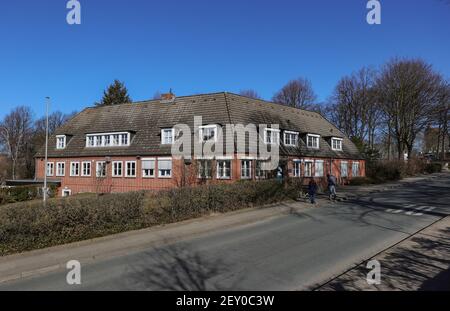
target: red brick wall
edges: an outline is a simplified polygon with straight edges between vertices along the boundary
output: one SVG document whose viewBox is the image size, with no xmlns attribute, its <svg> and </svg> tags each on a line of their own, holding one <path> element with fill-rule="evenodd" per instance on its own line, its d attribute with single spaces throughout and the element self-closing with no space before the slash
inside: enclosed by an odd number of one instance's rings
<svg viewBox="0 0 450 311">
<path fill-rule="evenodd" d="M 54 163 L 54 175 L 48 178 L 61 180 L 61 186 L 59 190 L 59 195 L 62 195 L 63 189 L 69 189 L 72 194 L 97 192 L 104 193 L 124 192 L 144 190 L 162 190 L 180 186 L 183 179 L 186 184 L 195 184 L 201 182 L 197 177 L 195 160 L 190 166 L 185 166 L 181 160 L 173 159 L 173 167 L 172 178 L 159 178 L 157 169 L 154 178 L 143 178 L 141 170 L 141 160 L 136 157 L 111 157 L 110 161 L 107 165 L 107 178 L 96 178 L 96 161 L 105 161 L 105 157 L 98 157 L 96 158 L 52 158 L 48 161 Z M 290 177 L 294 177 L 294 159 L 324 160 L 324 177 L 315 177 L 318 181 L 320 178 L 325 185 L 325 175 L 330 172 L 330 166 L 333 175 L 337 177 L 340 183 L 347 183 L 352 176 L 352 160 L 344 160 L 348 162 L 348 178 L 341 178 L 341 159 L 336 159 L 332 160 L 324 158 L 304 158 L 290 157 L 287 164 L 288 174 Z M 137 167 L 136 169 L 137 175 L 136 177 L 112 177 L 112 163 L 115 161 L 123 161 L 123 176 L 125 175 L 125 161 L 136 161 Z M 240 159 L 232 159 L 232 176 L 231 180 L 217 180 L 215 165 L 213 165 L 213 178 L 206 182 L 232 182 L 240 179 L 241 173 Z M 36 159 L 36 177 L 40 179 L 44 177 L 44 159 Z M 86 177 L 81 176 L 82 164 L 85 161 L 91 161 L 91 177 Z M 80 176 L 70 177 L 71 162 L 80 162 Z M 56 162 L 65 162 L 65 176 L 62 177 L 56 176 L 57 166 Z M 360 166 L 360 176 L 365 176 L 365 161 L 359 159 Z M 253 160 L 252 171 L 252 175 L 254 179 L 255 163 Z M 304 163 L 302 163 L 301 168 L 302 176 L 305 172 Z M 315 165 L 313 165 L 312 174 L 315 176 Z M 167 158 L 163 156 L 150 158 Z M 305 182 L 308 182 L 309 178 L 305 178 Z"/>
</svg>

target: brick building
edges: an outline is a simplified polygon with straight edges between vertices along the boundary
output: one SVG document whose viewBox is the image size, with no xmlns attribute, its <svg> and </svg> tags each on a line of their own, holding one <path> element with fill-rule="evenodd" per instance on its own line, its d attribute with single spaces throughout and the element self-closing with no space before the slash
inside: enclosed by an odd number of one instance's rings
<svg viewBox="0 0 450 311">
<path fill-rule="evenodd" d="M 234 153 L 213 158 L 194 156 L 190 159 L 173 157 L 172 147 L 180 135 L 175 125 L 184 124 L 193 130 L 189 133 L 193 140 L 200 138 L 200 143 L 217 141 L 217 135 L 226 124 L 266 124 L 266 128 L 257 130 L 262 143 L 279 147 L 279 170 L 289 177 L 302 178 L 307 182 L 310 178 L 323 179 L 329 171 L 344 183 L 354 176 L 365 176 L 365 162 L 354 144 L 341 132 L 318 113 L 293 108 L 229 93 L 211 94 L 177 97 L 170 94 L 161 100 L 156 100 L 111 106 L 87 108 L 58 130 L 49 140 L 48 165 L 45 169 L 44 148 L 36 154 L 36 178 L 41 180 L 46 172 L 48 177 L 61 183 L 59 194 L 63 196 L 87 192 L 122 192 L 142 190 L 158 190 L 206 182 L 230 182 L 243 179 L 247 180 L 269 178 L 273 173 L 261 169 L 264 158 L 247 148 L 245 154 Z M 249 136 L 224 136 L 223 143 L 238 144 L 242 139 L 248 144 Z M 200 116 L 203 123 L 196 127 L 194 118 Z"/>
</svg>

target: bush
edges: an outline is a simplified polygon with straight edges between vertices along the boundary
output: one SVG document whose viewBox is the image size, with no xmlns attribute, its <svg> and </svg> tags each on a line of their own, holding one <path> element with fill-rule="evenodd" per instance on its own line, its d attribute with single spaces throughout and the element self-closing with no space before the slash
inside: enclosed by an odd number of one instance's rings
<svg viewBox="0 0 450 311">
<path fill-rule="evenodd" d="M 355 177 L 350 180 L 350 185 L 358 186 L 365 185 L 375 184 L 376 183 L 372 178 L 366 177 Z"/>
<path fill-rule="evenodd" d="M 4 188 L 0 188 L 0 205 L 34 200 L 40 198 L 41 196 L 38 186 L 18 186 L 20 187 Z M 53 197 L 56 192 L 56 186 L 50 186 L 50 197 Z"/>
<path fill-rule="evenodd" d="M 46 207 L 39 201 L 26 202 L 11 204 L 0 207 L 0 255 L 4 255 L 104 236 L 121 232 L 140 229 L 151 226 L 171 223 L 198 217 L 212 213 L 233 211 L 244 208 L 279 202 L 288 198 L 295 198 L 298 188 L 296 183 L 290 181 L 286 184 L 282 184 L 275 181 L 261 181 L 255 182 L 250 181 L 230 184 L 220 184 L 174 189 L 156 193 L 144 192 L 117 194 L 111 194 L 100 196 L 85 196 L 53 199 L 49 200 Z"/>
<path fill-rule="evenodd" d="M 438 173 L 442 171 L 443 167 L 441 163 L 435 162 L 434 163 L 430 163 L 425 166 L 425 172 L 429 173 L 430 174 L 434 173 Z"/>
<path fill-rule="evenodd" d="M 375 183 L 380 183 L 388 181 L 394 181 L 402 179 L 402 174 L 404 163 L 399 161 L 381 162 L 376 162 L 367 167 L 366 173 L 367 177 Z"/>
</svg>

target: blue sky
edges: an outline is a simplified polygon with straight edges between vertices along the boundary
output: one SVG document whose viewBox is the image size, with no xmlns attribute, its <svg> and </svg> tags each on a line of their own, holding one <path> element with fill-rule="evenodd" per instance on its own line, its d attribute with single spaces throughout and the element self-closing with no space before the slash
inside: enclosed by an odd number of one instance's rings
<svg viewBox="0 0 450 311">
<path fill-rule="evenodd" d="M 166 91 L 172 88 L 177 95 L 223 91 L 238 92 L 242 89 L 252 88 L 268 99 L 289 80 L 301 76 L 309 78 L 321 101 L 326 100 L 341 77 L 367 65 L 377 66 L 393 57 L 421 57 L 431 64 L 446 77 L 450 77 L 450 0 L 382 0 L 382 25 L 371 26 L 366 23 L 366 0 L 333 1 L 329 0 L 136 0 L 79 0 L 82 6 L 82 25 L 69 26 L 66 22 L 66 0 L 16 0 L 0 2 L 0 118 L 18 104 L 31 106 L 37 118 L 43 114 L 45 96 L 52 96 L 52 109 L 67 112 L 82 109 L 100 98 L 105 87 L 116 78 L 125 82 L 134 101 L 150 99 L 156 91 Z"/>
</svg>

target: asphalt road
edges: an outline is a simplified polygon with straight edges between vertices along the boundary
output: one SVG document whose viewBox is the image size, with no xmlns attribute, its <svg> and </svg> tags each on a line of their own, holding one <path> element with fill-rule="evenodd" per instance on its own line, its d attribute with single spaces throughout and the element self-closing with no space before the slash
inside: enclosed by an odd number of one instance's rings
<svg viewBox="0 0 450 311">
<path fill-rule="evenodd" d="M 82 284 L 69 286 L 66 282 L 66 271 L 52 273 L 33 278 L 0 284 L 0 290 L 292 290 L 311 289 L 409 236 L 450 213 L 450 173 L 426 181 L 422 181 L 379 193 L 374 193 L 350 202 L 331 204 L 296 212 L 253 224 L 215 232 L 183 242 L 107 260 L 98 261 L 82 266 Z"/>
</svg>

